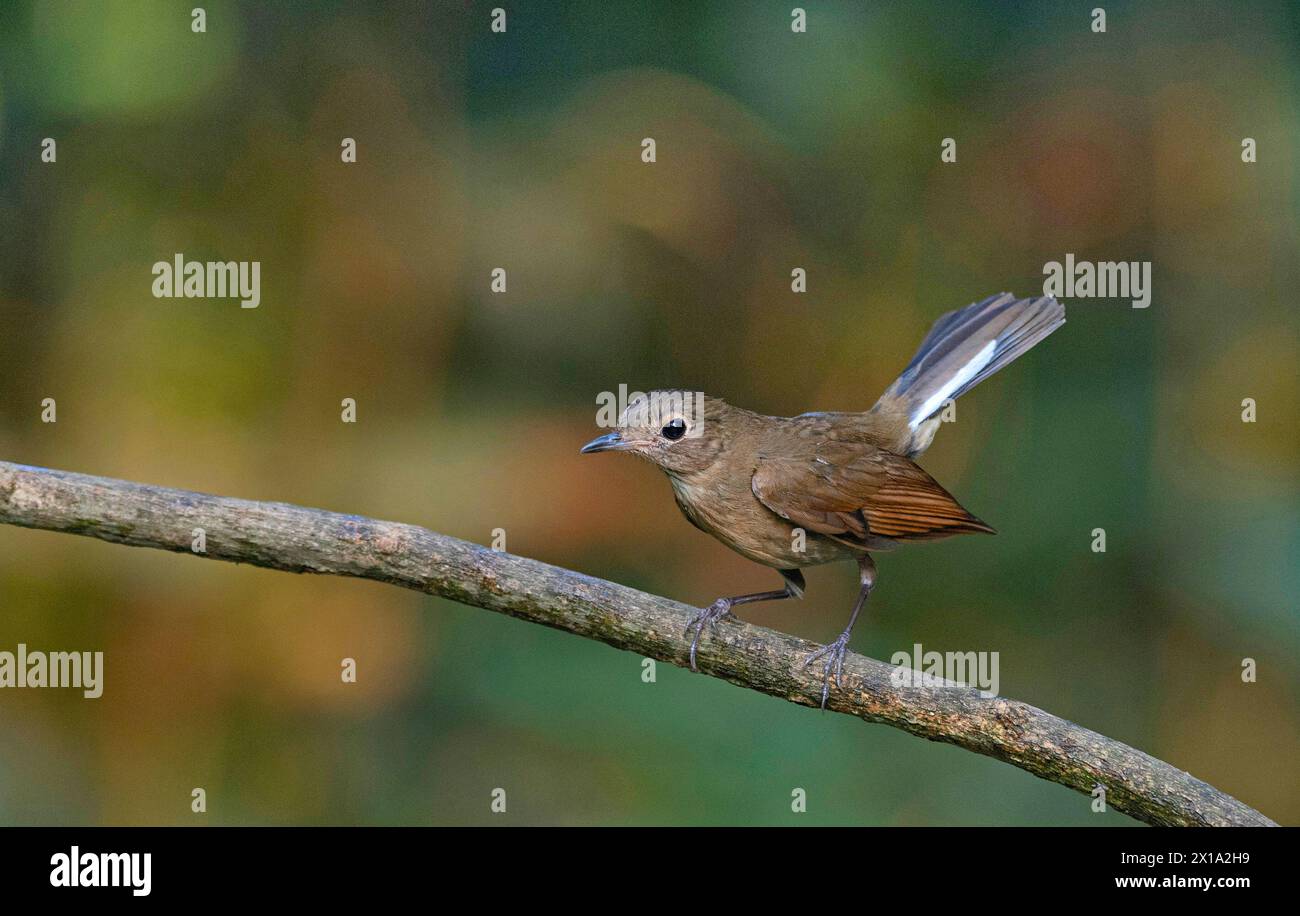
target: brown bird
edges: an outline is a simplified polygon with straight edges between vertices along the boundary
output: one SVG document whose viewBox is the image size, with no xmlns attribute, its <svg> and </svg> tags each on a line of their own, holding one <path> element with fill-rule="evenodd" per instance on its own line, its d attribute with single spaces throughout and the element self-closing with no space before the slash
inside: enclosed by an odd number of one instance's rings
<svg viewBox="0 0 1300 916">
<path fill-rule="evenodd" d="M 629 451 L 659 466 L 669 477 L 677 504 L 690 522 L 746 558 L 778 570 L 786 582 L 784 589 L 717 599 L 688 625 L 692 671 L 701 635 L 739 604 L 803 596 L 805 584 L 801 568 L 843 559 L 856 559 L 860 572 L 860 591 L 844 633 L 802 662 L 822 661 L 824 709 L 833 676 L 838 686 L 851 631 L 874 585 L 876 569 L 869 553 L 911 541 L 938 539 L 969 532 L 994 533 L 994 529 L 967 511 L 913 460 L 929 446 L 938 427 L 942 407 L 1016 359 L 1064 323 L 1064 308 L 1053 298 L 1018 299 L 1007 292 L 946 314 L 936 321 L 909 364 L 868 412 L 811 412 L 788 418 L 765 416 L 686 391 L 655 391 L 628 403 L 614 430 L 585 445 L 580 452 Z"/>
</svg>

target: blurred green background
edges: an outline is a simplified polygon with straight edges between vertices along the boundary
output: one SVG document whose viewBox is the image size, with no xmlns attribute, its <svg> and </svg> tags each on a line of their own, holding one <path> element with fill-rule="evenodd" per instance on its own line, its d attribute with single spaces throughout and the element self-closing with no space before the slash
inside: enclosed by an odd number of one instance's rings
<svg viewBox="0 0 1300 916">
<path fill-rule="evenodd" d="M 1069 323 L 1030 355 L 965 398 L 921 463 L 1000 536 L 956 539 L 879 555 L 880 584 L 853 648 L 880 658 L 911 647 L 1001 652 L 1001 690 L 1172 762 L 1284 822 L 1299 822 L 1300 353 L 1297 156 L 1300 127 L 1300 15 L 1290 3 L 1107 3 L 1107 33 L 1089 29 L 1095 4 L 807 3 L 808 33 L 791 33 L 791 3 L 206 3 L 207 34 L 190 32 L 192 2 L 5 2 L 0 28 L 0 459 L 251 498 L 280 500 L 420 524 L 483 544 L 503 527 L 509 550 L 697 604 L 779 582 L 684 522 L 657 470 L 620 456 L 582 457 L 601 391 L 682 385 L 767 413 L 869 408 L 940 313 L 1005 289 L 1033 295 L 1047 260 L 1152 260 L 1155 296 L 1146 311 L 1119 300 L 1067 300 Z M 105 650 L 104 697 L 48 689 L 0 691 L 0 823 L 90 824 L 1126 824 L 1123 814 L 1092 814 L 1087 798 L 985 757 L 765 697 L 663 664 L 646 685 L 638 657 L 543 628 L 373 583 L 296 576 L 0 526 L 0 649 Z M 178 252 L 197 260 L 260 260 L 261 308 L 218 299 L 153 299 L 151 265 Z M 745 607 L 743 618 L 824 642 L 842 628 L 856 585 L 851 566 L 813 569 L 804 602 Z M 358 659 L 359 684 L 340 684 L 342 657 Z M 507 788 L 508 814 L 489 814 L 489 792 Z M 39 162 L 41 138 L 57 139 L 57 164 Z M 358 400 L 358 423 L 339 422 L 342 398 Z M 190 814 L 194 786 L 208 791 L 208 814 Z M 357 139 L 358 163 L 340 162 L 341 138 Z M 489 291 L 492 268 L 508 269 L 508 292 Z M 809 271 L 807 294 L 790 292 L 794 266 Z M 808 813 L 790 813 L 792 788 L 808 791 Z M 657 163 L 640 162 L 641 138 L 657 139 Z M 957 139 L 958 162 L 940 163 L 942 138 Z M 1258 163 L 1241 162 L 1241 138 L 1257 139 Z M 58 423 L 39 422 L 44 397 L 57 399 Z M 508 10 L 506 34 L 488 30 L 496 5 Z M 1244 397 L 1257 399 L 1258 423 L 1240 421 Z M 1245 657 L 1258 660 L 1258 684 L 1240 680 Z M 1093 528 L 1107 529 L 1108 552 L 1091 552 Z"/>
</svg>

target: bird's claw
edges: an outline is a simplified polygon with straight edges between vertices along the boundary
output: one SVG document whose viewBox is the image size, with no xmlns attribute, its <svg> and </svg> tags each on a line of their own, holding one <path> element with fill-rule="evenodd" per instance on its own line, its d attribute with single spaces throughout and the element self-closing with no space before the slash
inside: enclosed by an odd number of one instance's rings
<svg viewBox="0 0 1300 916">
<path fill-rule="evenodd" d="M 829 694 L 830 683 L 833 676 L 837 687 L 842 687 L 842 674 L 845 656 L 847 651 L 850 634 L 847 630 L 833 642 L 810 654 L 799 666 L 801 671 L 816 660 L 824 658 L 821 709 L 825 709 Z"/>
<path fill-rule="evenodd" d="M 712 630 L 719 621 L 733 616 L 731 612 L 732 602 L 725 598 L 719 598 L 708 607 L 700 610 L 687 625 L 684 635 L 694 634 L 691 642 L 689 656 L 690 667 L 692 671 L 697 671 L 696 659 L 698 643 L 705 628 Z"/>
</svg>

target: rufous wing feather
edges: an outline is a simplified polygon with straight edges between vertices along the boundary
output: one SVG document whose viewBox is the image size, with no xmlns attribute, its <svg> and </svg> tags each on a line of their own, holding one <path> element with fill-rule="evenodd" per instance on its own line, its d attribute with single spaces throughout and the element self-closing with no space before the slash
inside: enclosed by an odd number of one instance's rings
<svg viewBox="0 0 1300 916">
<path fill-rule="evenodd" d="M 823 442 L 813 457 L 763 456 L 752 477 L 751 488 L 757 498 L 772 511 L 796 525 L 827 536 L 865 542 L 869 536 L 898 540 L 935 539 L 968 532 L 995 533 L 993 529 L 967 511 L 941 486 L 910 459 L 882 450 L 857 444 Z"/>
</svg>

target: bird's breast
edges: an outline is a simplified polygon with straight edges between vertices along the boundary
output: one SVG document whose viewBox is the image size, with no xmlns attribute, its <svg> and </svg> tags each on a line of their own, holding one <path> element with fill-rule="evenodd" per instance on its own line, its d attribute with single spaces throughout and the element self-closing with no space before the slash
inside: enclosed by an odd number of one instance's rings
<svg viewBox="0 0 1300 916">
<path fill-rule="evenodd" d="M 699 529 L 713 536 L 736 552 L 757 563 L 779 569 L 799 568 L 816 565 L 851 556 L 853 552 L 841 544 L 811 532 L 805 532 L 771 511 L 755 497 L 747 473 L 741 487 L 733 480 L 691 479 L 670 475 L 676 503 L 687 519 Z"/>
</svg>

